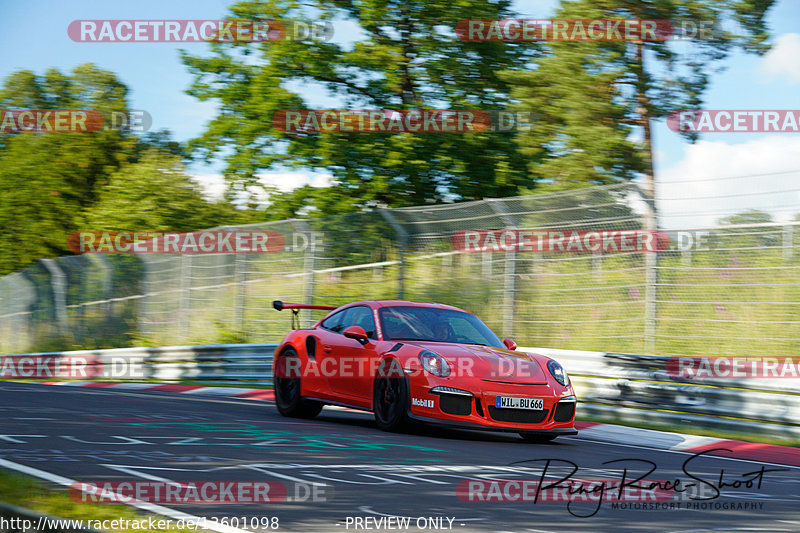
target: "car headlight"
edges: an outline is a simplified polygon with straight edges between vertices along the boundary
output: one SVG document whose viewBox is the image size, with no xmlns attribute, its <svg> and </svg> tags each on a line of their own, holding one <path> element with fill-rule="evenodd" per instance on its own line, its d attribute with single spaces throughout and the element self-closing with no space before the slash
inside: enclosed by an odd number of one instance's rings
<svg viewBox="0 0 800 533">
<path fill-rule="evenodd" d="M 449 365 L 442 356 L 429 350 L 423 350 L 418 356 L 420 363 L 425 370 L 434 375 L 440 377 L 445 377 L 450 375 L 451 370 Z"/>
<path fill-rule="evenodd" d="M 553 377 L 557 382 L 563 386 L 569 386 L 569 379 L 566 372 L 561 365 L 557 362 L 553 360 L 549 360 L 547 364 L 547 368 Z"/>
</svg>

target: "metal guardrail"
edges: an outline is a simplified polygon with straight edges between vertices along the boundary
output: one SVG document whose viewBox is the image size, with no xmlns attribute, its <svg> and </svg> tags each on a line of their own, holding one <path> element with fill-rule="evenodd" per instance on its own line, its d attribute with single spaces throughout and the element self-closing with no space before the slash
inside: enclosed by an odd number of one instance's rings
<svg viewBox="0 0 800 533">
<path fill-rule="evenodd" d="M 683 379 L 672 376 L 666 370 L 670 357 L 521 347 L 520 351 L 539 353 L 556 359 L 562 363 L 570 375 L 580 401 L 582 413 L 608 420 L 671 426 L 700 426 L 722 430 L 800 439 L 800 379 Z M 10 357 L 81 359 L 89 362 L 88 373 L 97 377 L 99 368 L 111 373 L 102 377 L 118 381 L 136 380 L 193 381 L 221 384 L 247 384 L 258 386 L 271 384 L 272 356 L 277 343 L 264 343 L 94 350 L 32 354 L 14 354 Z M 128 370 L 124 375 L 114 375 L 114 365 Z"/>
<path fill-rule="evenodd" d="M 609 420 L 616 420 L 637 424 L 698 427 L 793 439 L 800 439 L 800 379 L 735 379 L 705 378 L 689 379 L 672 376 L 667 370 L 670 357 L 612 353 L 532 348 L 520 348 L 520 350 L 539 353 L 558 359 L 570 375 L 584 414 Z"/>
<path fill-rule="evenodd" d="M 83 380 L 100 379 L 118 381 L 134 381 L 153 380 L 169 382 L 180 381 L 196 381 L 218 384 L 244 383 L 255 385 L 271 385 L 272 356 L 277 343 L 257 344 L 196 345 L 190 346 L 147 347 L 20 354 L 10 354 L 1 357 L 18 359 L 31 358 L 35 360 L 49 360 L 47 367 L 54 368 L 56 361 L 62 361 L 67 378 Z M 73 372 L 71 361 L 79 361 L 81 365 Z M 36 377 L 45 379 L 50 376 L 39 370 Z M 12 377 L 27 377 L 22 375 Z"/>
</svg>

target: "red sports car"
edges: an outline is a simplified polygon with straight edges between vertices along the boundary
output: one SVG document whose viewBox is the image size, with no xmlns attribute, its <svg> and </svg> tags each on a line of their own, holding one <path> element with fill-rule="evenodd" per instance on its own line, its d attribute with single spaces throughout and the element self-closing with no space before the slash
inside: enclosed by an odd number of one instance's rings
<svg viewBox="0 0 800 533">
<path fill-rule="evenodd" d="M 518 352 L 514 341 L 501 339 L 475 315 L 447 305 L 394 300 L 354 302 L 340 307 L 273 302 L 277 310 L 321 309 L 332 311 L 310 329 L 295 329 L 287 335 L 276 349 L 273 365 L 274 386 L 277 408 L 285 416 L 310 418 L 317 415 L 325 404 L 340 405 L 373 412 L 378 426 L 383 430 L 398 431 L 411 420 L 476 429 L 518 432 L 525 440 L 543 442 L 559 436 L 576 434 L 574 427 L 576 397 L 566 373 L 559 363 L 545 356 Z"/>
</svg>

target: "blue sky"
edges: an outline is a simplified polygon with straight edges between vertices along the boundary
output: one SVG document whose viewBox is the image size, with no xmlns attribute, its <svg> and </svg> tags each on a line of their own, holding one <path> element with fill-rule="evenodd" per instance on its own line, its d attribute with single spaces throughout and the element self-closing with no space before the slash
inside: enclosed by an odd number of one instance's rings
<svg viewBox="0 0 800 533">
<path fill-rule="evenodd" d="M 92 62 L 116 73 L 131 90 L 129 97 L 132 108 L 147 110 L 153 118 L 153 129 L 168 128 L 178 140 L 186 140 L 199 134 L 215 112 L 215 104 L 198 101 L 184 93 L 192 80 L 179 58 L 179 48 L 203 54 L 208 46 L 201 43 L 80 43 L 71 41 L 67 35 L 67 25 L 75 19 L 216 19 L 226 16 L 230 0 L 142 0 L 135 2 L 96 0 L 74 0 L 67 2 L 48 0 L 3 0 L 0 4 L 0 50 L 0 77 L 21 69 L 29 69 L 40 73 L 53 66 L 65 72 L 84 62 Z M 718 217 L 695 212 L 737 211 L 744 206 L 768 209 L 779 219 L 800 211 L 800 195 L 797 191 L 800 175 L 785 172 L 800 169 L 800 134 L 724 133 L 705 135 L 699 144 L 689 145 L 663 123 L 657 123 L 654 130 L 657 176 L 665 200 L 661 206 L 667 225 L 703 225 Z M 778 46 L 766 59 L 737 53 L 726 62 L 727 70 L 715 75 L 705 99 L 705 109 L 800 109 L 800 3 L 795 0 L 779 0 L 768 16 L 769 27 Z M 552 16 L 557 1 L 518 0 L 514 6 L 524 17 L 545 18 Z M 324 182 L 324 175 L 273 173 L 266 179 L 286 189 L 307 181 Z M 191 170 L 211 188 L 221 167 L 213 165 L 208 167 L 194 166 Z M 709 201 L 692 204 L 691 195 L 703 197 L 724 196 L 726 200 L 709 207 Z M 354 26 L 336 26 L 337 37 L 347 38 Z M 717 180 L 711 178 L 768 174 L 757 178 Z M 741 201 L 731 201 L 730 191 L 741 191 Z M 323 103 L 326 96 L 320 93 L 313 97 Z M 755 196 L 745 197 L 750 190 Z"/>
</svg>

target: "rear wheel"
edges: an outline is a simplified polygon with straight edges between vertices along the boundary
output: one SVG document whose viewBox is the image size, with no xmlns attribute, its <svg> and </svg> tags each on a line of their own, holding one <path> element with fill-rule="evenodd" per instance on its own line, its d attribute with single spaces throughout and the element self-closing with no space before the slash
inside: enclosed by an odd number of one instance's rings
<svg viewBox="0 0 800 533">
<path fill-rule="evenodd" d="M 404 429 L 408 423 L 409 389 L 407 377 L 401 372 L 392 372 L 390 368 L 400 366 L 395 363 L 384 361 L 379 368 L 374 382 L 373 399 L 373 410 L 377 426 L 382 430 L 394 432 Z"/>
<path fill-rule="evenodd" d="M 536 433 L 522 432 L 521 431 L 520 435 L 526 442 L 533 443 L 546 443 L 551 441 L 555 439 L 558 435 Z"/>
<path fill-rule="evenodd" d="M 273 370 L 273 380 L 276 406 L 283 416 L 301 418 L 313 418 L 322 410 L 323 404 L 317 401 L 305 399 L 301 396 L 300 360 L 296 351 L 292 348 L 287 348 L 280 355 Z"/>
</svg>

